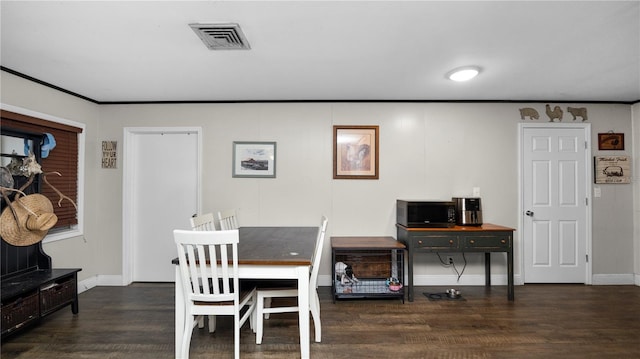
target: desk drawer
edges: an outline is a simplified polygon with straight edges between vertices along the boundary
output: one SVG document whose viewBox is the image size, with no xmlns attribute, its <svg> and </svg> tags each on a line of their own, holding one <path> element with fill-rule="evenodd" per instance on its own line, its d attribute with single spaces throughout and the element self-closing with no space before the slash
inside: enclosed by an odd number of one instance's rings
<svg viewBox="0 0 640 359">
<path fill-rule="evenodd" d="M 462 242 L 463 248 L 467 248 L 471 249 L 475 248 L 480 249 L 508 249 L 510 242 L 508 235 L 493 235 L 489 236 L 467 236 L 463 237 Z"/>
<path fill-rule="evenodd" d="M 459 238 L 454 235 L 432 235 L 428 236 L 418 236 L 411 238 L 412 246 L 412 250 L 425 250 L 425 251 L 453 249 L 458 248 L 459 244 Z"/>
</svg>

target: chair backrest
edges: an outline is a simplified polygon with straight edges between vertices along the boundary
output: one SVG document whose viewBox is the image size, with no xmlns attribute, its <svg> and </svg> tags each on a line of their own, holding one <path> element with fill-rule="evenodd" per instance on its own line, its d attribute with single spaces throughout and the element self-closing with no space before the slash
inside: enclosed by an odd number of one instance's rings
<svg viewBox="0 0 640 359">
<path fill-rule="evenodd" d="M 213 213 L 206 213 L 198 216 L 194 216 L 190 219 L 192 230 L 205 231 L 212 231 L 216 230 L 214 221 L 214 217 Z"/>
<path fill-rule="evenodd" d="M 235 209 L 228 209 L 218 212 L 218 217 L 220 224 L 220 230 L 226 230 L 235 229 L 239 228 L 237 217 Z"/>
<path fill-rule="evenodd" d="M 234 301 L 237 305 L 239 298 L 238 259 L 237 246 L 239 242 L 239 230 L 219 231 L 200 231 L 174 230 L 174 239 L 177 246 L 180 271 L 187 301 L 213 302 Z"/>
<path fill-rule="evenodd" d="M 317 280 L 318 274 L 320 267 L 320 262 L 322 255 L 328 220 L 326 216 L 322 216 L 315 248 L 314 253 L 312 259 L 311 271 L 310 276 L 310 290 L 317 290 Z"/>
</svg>

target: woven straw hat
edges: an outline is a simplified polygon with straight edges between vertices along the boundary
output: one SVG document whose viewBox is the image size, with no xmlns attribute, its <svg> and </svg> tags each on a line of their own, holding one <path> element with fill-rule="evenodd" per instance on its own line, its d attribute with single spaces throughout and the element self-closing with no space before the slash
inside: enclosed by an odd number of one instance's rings
<svg viewBox="0 0 640 359">
<path fill-rule="evenodd" d="M 9 205 L 5 208 L 0 216 L 0 235 L 4 241 L 15 246 L 28 246 L 37 243 L 43 239 L 51 228 L 57 223 L 58 218 L 53 212 L 53 206 L 49 199 L 40 194 L 32 194 L 21 197 L 11 203 L 18 218 L 17 223 Z"/>
</svg>

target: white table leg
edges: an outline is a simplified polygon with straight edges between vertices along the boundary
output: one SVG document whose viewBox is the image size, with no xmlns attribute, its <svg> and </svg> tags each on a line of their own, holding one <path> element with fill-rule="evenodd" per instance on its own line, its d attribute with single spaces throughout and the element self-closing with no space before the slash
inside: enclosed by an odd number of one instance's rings
<svg viewBox="0 0 640 359">
<path fill-rule="evenodd" d="M 309 302 L 309 266 L 302 266 L 297 268 L 298 274 L 298 289 L 299 323 L 300 337 L 301 359 L 307 359 L 310 357 L 310 333 Z"/>
<path fill-rule="evenodd" d="M 178 265 L 175 265 L 175 271 L 176 275 L 175 276 L 175 358 L 181 358 L 182 346 L 182 340 L 185 322 L 185 307 L 184 298 L 183 287 L 181 279 L 180 270 Z"/>
</svg>

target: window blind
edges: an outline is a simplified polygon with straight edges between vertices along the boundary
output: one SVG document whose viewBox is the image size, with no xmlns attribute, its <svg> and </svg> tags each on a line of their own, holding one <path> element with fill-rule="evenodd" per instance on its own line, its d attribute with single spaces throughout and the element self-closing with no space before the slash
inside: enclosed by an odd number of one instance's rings
<svg viewBox="0 0 640 359">
<path fill-rule="evenodd" d="M 1 109 L 1 125 L 10 128 L 40 133 L 50 133 L 55 137 L 56 147 L 50 152 L 48 157 L 41 160 L 42 171 L 46 173 L 58 172 L 62 175 L 50 174 L 45 179 L 54 187 L 77 203 L 78 180 L 78 134 L 82 132 L 81 128 L 7 111 Z M 42 180 L 41 192 L 53 202 L 54 212 L 58 218 L 58 222 L 54 228 L 68 227 L 77 224 L 77 212 L 74 206 L 67 200 L 62 200 L 58 206 L 60 196 L 48 185 Z"/>
</svg>

